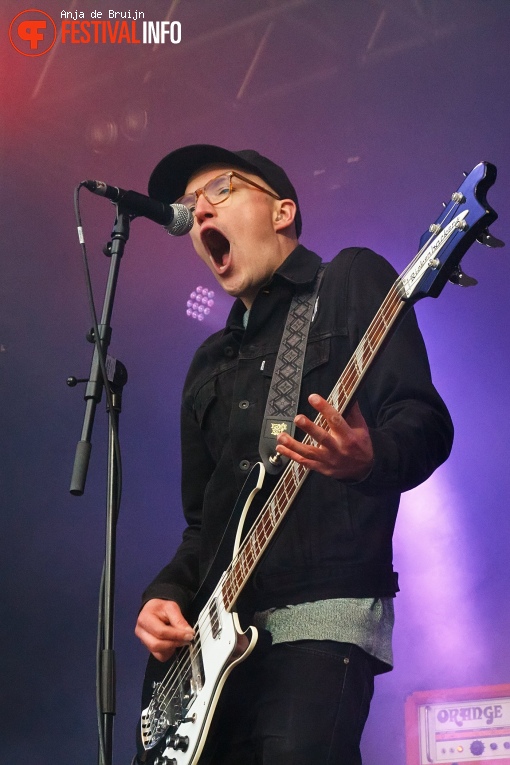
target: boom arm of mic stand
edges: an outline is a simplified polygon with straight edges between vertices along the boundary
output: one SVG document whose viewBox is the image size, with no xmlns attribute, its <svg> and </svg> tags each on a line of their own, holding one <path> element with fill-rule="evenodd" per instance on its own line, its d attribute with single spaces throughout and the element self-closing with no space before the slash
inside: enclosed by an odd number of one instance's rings
<svg viewBox="0 0 510 765">
<path fill-rule="evenodd" d="M 106 354 L 111 338 L 111 328 L 110 324 L 121 259 L 129 236 L 130 215 L 118 207 L 116 219 L 112 234 L 111 261 L 103 305 L 101 321 L 98 327 L 99 335 L 93 354 L 89 379 L 85 394 L 86 406 L 82 430 L 81 439 L 77 444 L 70 487 L 70 493 L 79 497 L 84 493 L 90 455 L 92 447 L 91 438 L 95 414 L 96 406 L 101 400 L 104 383 L 101 372 L 97 345 L 99 341 L 103 352 L 103 358 L 106 358 Z"/>
</svg>

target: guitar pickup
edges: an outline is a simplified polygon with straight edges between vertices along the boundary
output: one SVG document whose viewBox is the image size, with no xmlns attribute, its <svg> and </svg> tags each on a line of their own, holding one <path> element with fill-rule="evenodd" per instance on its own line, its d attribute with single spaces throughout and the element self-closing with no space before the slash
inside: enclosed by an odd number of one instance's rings
<svg viewBox="0 0 510 765">
<path fill-rule="evenodd" d="M 213 639 L 217 639 L 221 635 L 222 629 L 219 617 L 218 609 L 216 599 L 212 599 L 209 605 L 209 616 L 211 628 L 211 631 Z"/>
</svg>

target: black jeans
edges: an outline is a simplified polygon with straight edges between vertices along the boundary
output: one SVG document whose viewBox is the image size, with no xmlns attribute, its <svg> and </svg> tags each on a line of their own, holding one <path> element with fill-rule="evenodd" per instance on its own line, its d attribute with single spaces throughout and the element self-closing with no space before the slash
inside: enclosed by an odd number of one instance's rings
<svg viewBox="0 0 510 765">
<path fill-rule="evenodd" d="M 208 739 L 207 746 L 200 760 L 200 765 L 361 765 L 360 740 L 368 714 L 374 686 L 373 663 L 365 652 L 354 645 L 329 641 L 314 641 L 308 640 L 274 645 L 262 655 L 254 655 L 234 669 L 225 686 Z"/>
</svg>

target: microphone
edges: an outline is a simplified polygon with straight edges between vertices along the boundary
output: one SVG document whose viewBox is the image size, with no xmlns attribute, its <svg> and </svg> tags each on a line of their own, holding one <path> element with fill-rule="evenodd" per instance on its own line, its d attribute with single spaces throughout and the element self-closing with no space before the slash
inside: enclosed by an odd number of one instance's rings
<svg viewBox="0 0 510 765">
<path fill-rule="evenodd" d="M 110 186 L 101 181 L 93 180 L 86 180 L 81 184 L 95 194 L 105 197 L 116 203 L 121 203 L 132 215 L 145 217 L 165 227 L 168 233 L 173 236 L 180 236 L 188 233 L 192 228 L 194 221 L 193 213 L 185 206 L 180 204 L 173 204 L 169 205 L 134 191 L 129 191 L 116 187 Z"/>
</svg>

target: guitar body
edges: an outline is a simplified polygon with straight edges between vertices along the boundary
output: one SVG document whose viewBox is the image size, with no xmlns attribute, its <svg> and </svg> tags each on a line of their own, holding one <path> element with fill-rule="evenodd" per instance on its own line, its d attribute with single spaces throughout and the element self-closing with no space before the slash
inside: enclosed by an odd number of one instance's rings
<svg viewBox="0 0 510 765">
<path fill-rule="evenodd" d="M 201 658 L 196 672 L 193 671 L 193 646 L 179 649 L 173 662 L 165 669 L 176 676 L 169 686 L 169 692 L 159 695 L 159 686 L 153 687 L 152 707 L 148 706 L 142 713 L 141 722 L 142 739 L 147 732 L 146 745 L 151 744 L 150 731 L 154 730 L 159 737 L 153 748 L 139 754 L 139 760 L 150 765 L 196 765 L 204 747 L 217 703 L 227 678 L 231 671 L 250 654 L 257 640 L 257 631 L 252 629 L 247 648 L 241 649 L 241 638 L 246 636 L 241 630 L 236 613 L 228 613 L 219 604 L 214 617 L 219 625 L 219 634 L 213 634 L 209 614 L 203 612 L 198 619 L 198 631 L 207 638 L 201 641 Z M 160 708 L 170 712 L 169 723 L 154 728 L 154 712 L 159 723 L 158 711 L 154 704 L 155 695 L 161 701 Z M 152 675 L 153 668 L 148 667 L 148 671 Z"/>
<path fill-rule="evenodd" d="M 234 608 L 239 595 L 268 546 L 308 474 L 308 469 L 292 460 L 285 469 L 250 529 L 245 533 L 247 516 L 254 497 L 262 486 L 265 470 L 260 462 L 252 469 L 238 499 L 216 556 L 186 616 L 190 624 L 195 624 L 195 637 L 191 644 L 176 651 L 170 662 L 162 664 L 151 657 L 147 668 L 142 697 L 143 710 L 138 735 L 138 762 L 150 765 L 196 765 L 203 749 L 220 694 L 230 672 L 252 652 L 258 637 L 255 627 L 243 632 Z M 496 179 L 496 168 L 489 163 L 479 163 L 467 177 L 436 220 L 422 236 L 418 253 L 393 285 L 364 335 L 327 400 L 342 415 L 356 394 L 365 375 L 407 308 L 423 297 L 437 297 L 448 280 L 463 287 L 477 283 L 461 271 L 460 261 L 475 239 L 493 248 L 504 244 L 489 234 L 488 227 L 498 216 L 486 202 L 486 193 Z M 330 427 L 320 414 L 315 421 L 324 431 Z M 302 443 L 313 443 L 307 435 Z"/>
<path fill-rule="evenodd" d="M 258 640 L 258 632 L 254 626 L 242 631 L 237 612 L 227 609 L 222 586 L 222 574 L 237 553 L 243 539 L 246 520 L 253 498 L 261 488 L 265 474 L 263 464 L 258 462 L 252 469 L 238 498 L 217 553 L 209 571 L 191 605 L 188 620 L 195 625 L 195 637 L 189 646 L 179 648 L 168 662 L 162 663 L 150 656 L 145 675 L 142 697 L 143 710 L 137 735 L 138 762 L 150 765 L 196 765 L 203 750 L 217 703 L 227 678 L 233 669 L 250 655 Z"/>
</svg>

